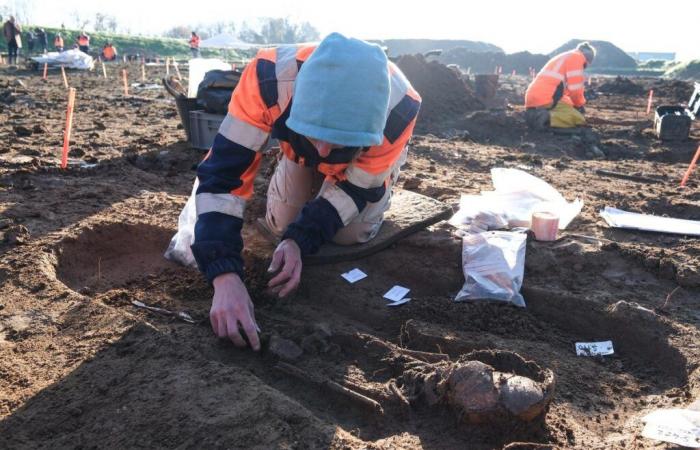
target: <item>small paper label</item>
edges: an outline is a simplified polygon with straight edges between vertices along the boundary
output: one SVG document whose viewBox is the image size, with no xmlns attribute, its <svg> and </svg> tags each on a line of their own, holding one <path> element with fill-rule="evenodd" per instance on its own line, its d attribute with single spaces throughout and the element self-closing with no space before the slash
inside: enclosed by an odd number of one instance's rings
<svg viewBox="0 0 700 450">
<path fill-rule="evenodd" d="M 604 341 L 602 342 L 583 342 L 575 344 L 576 350 L 576 354 L 579 356 L 589 356 L 610 355 L 614 353 L 613 345 L 612 341 Z"/>
<path fill-rule="evenodd" d="M 367 277 L 367 275 L 359 269 L 357 268 L 356 268 L 352 270 L 341 275 L 344 279 L 350 283 L 354 283 L 358 281 Z"/>
<path fill-rule="evenodd" d="M 409 293 L 410 289 L 397 285 L 392 287 L 388 292 L 384 294 L 384 298 L 392 301 L 393 302 L 397 302 L 405 297 Z"/>
<path fill-rule="evenodd" d="M 669 424 L 657 424 L 647 423 L 643 430 L 642 436 L 651 439 L 663 441 L 686 447 L 696 448 L 700 447 L 700 427 L 687 428 L 674 426 Z"/>
<path fill-rule="evenodd" d="M 387 306 L 392 307 L 396 307 L 402 305 L 411 301 L 411 298 L 403 298 L 403 299 L 392 303 L 388 303 Z"/>
</svg>

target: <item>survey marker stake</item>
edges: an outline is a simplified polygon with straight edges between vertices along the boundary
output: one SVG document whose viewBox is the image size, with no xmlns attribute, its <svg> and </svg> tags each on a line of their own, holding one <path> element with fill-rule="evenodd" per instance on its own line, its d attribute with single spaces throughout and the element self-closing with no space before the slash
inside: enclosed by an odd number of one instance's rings
<svg viewBox="0 0 700 450">
<path fill-rule="evenodd" d="M 68 102 L 67 106 L 66 115 L 66 121 L 64 133 L 64 139 L 61 160 L 61 168 L 64 169 L 67 167 L 67 160 L 69 148 L 70 138 L 72 128 L 73 116 L 76 92 L 76 88 L 69 88 Z"/>
</svg>

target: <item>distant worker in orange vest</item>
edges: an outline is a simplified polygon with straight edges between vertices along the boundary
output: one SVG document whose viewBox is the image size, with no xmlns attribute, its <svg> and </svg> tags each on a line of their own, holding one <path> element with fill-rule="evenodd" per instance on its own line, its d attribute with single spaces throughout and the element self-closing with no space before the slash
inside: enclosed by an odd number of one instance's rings
<svg viewBox="0 0 700 450">
<path fill-rule="evenodd" d="M 89 47 L 90 39 L 88 35 L 83 31 L 82 31 L 77 40 L 78 48 L 83 52 L 87 54 L 89 53 Z"/>
<path fill-rule="evenodd" d="M 60 33 L 59 33 L 55 36 L 54 41 L 54 46 L 56 51 L 59 52 L 63 52 L 64 48 L 64 42 L 62 37 Z"/>
<path fill-rule="evenodd" d="M 105 61 L 112 61 L 116 60 L 117 55 L 117 51 L 116 49 L 111 42 L 107 42 L 104 46 L 102 50 L 102 56 Z"/>
<path fill-rule="evenodd" d="M 525 119 L 529 126 L 536 129 L 542 129 L 547 127 L 562 128 L 571 128 L 585 124 L 584 109 L 586 102 L 584 95 L 585 80 L 584 75 L 584 69 L 593 62 L 596 54 L 596 49 L 587 42 L 582 42 L 575 49 L 559 54 L 548 61 L 529 86 L 525 95 Z"/>
<path fill-rule="evenodd" d="M 199 58 L 200 56 L 200 52 L 199 48 L 200 42 L 200 37 L 197 35 L 195 31 L 192 31 L 190 41 L 189 39 L 189 44 L 192 54 L 193 58 Z"/>
</svg>

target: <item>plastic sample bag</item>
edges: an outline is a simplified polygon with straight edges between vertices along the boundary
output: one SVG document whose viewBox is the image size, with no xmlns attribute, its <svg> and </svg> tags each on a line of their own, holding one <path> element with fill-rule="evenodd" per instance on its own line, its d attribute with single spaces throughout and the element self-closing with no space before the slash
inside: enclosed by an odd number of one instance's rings
<svg viewBox="0 0 700 450">
<path fill-rule="evenodd" d="M 191 194 L 179 216 L 178 223 L 178 232 L 173 236 L 167 250 L 163 253 L 165 258 L 185 266 L 198 267 L 190 247 L 194 242 L 194 229 L 197 219 L 195 198 L 198 185 L 198 179 L 195 179 Z"/>
<path fill-rule="evenodd" d="M 523 280 L 527 237 L 525 233 L 500 231 L 469 234 L 463 237 L 462 262 L 465 282 L 462 288 L 455 298 L 455 302 L 485 300 L 493 300 L 510 303 L 520 307 L 525 307 L 525 302 L 520 292 Z"/>
</svg>

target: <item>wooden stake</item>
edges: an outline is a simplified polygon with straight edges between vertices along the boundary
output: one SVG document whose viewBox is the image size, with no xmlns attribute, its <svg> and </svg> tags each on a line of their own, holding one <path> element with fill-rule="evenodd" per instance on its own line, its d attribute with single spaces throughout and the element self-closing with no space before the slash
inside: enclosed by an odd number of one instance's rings
<svg viewBox="0 0 700 450">
<path fill-rule="evenodd" d="M 647 116 L 650 113 L 653 100 L 653 89 L 650 89 L 649 94 L 647 107 L 646 112 Z"/>
<path fill-rule="evenodd" d="M 146 79 L 145 64 L 146 63 L 142 63 L 141 68 L 141 79 L 142 83 L 145 83 Z"/>
<path fill-rule="evenodd" d="M 178 81 L 182 81 L 181 73 L 180 73 L 178 65 L 176 61 L 174 60 L 173 59 L 173 64 L 176 72 Z"/>
<path fill-rule="evenodd" d="M 127 70 L 123 68 L 122 73 L 123 77 L 123 81 L 124 95 L 127 96 L 129 95 L 128 90 L 128 83 Z"/>
<path fill-rule="evenodd" d="M 169 57 L 166 57 L 165 62 L 166 72 L 166 76 L 169 76 L 170 74 L 170 61 Z"/>
<path fill-rule="evenodd" d="M 65 69 L 63 65 L 61 65 L 62 78 L 63 80 L 64 86 L 67 90 L 69 87 L 69 86 L 67 78 L 65 71 Z"/>
<path fill-rule="evenodd" d="M 46 62 L 44 65 L 43 71 L 43 75 L 42 79 L 45 81 L 47 81 L 47 75 L 48 65 Z"/>
<path fill-rule="evenodd" d="M 101 61 L 102 67 L 103 76 L 106 80 L 107 79 L 107 75 L 106 68 L 104 61 Z"/>
<path fill-rule="evenodd" d="M 76 92 L 76 88 L 69 88 L 68 102 L 67 106 L 66 115 L 66 121 L 64 133 L 64 140 L 62 152 L 61 163 L 61 168 L 64 169 L 67 167 L 67 160 L 69 148 L 70 141 L 70 137 L 72 129 L 73 116 Z"/>
<path fill-rule="evenodd" d="M 680 186 L 684 187 L 696 165 L 699 157 L 700 157 L 700 146 L 698 146 L 698 148 L 690 164 L 681 181 Z"/>
</svg>

